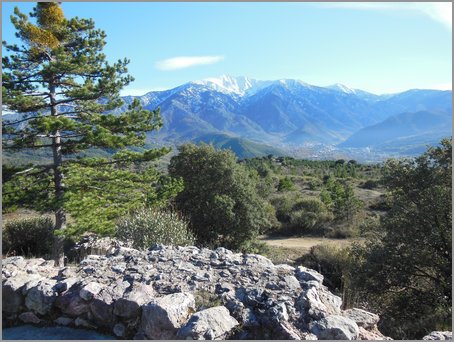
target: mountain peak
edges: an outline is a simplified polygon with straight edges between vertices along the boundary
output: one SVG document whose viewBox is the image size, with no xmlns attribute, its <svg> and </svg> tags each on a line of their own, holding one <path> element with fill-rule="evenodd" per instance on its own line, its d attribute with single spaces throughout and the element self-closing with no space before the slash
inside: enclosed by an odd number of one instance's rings
<svg viewBox="0 0 454 342">
<path fill-rule="evenodd" d="M 355 94 L 356 92 L 356 90 L 349 87 L 345 85 L 338 83 L 336 83 L 332 85 L 325 87 L 327 88 L 340 91 L 344 93 L 351 94 Z"/>
<path fill-rule="evenodd" d="M 243 94 L 254 86 L 257 82 L 256 80 L 252 79 L 242 76 L 235 77 L 228 75 L 222 75 L 215 78 L 208 78 L 192 82 L 192 83 L 204 85 L 214 89 L 220 92 L 229 93 Z"/>
</svg>

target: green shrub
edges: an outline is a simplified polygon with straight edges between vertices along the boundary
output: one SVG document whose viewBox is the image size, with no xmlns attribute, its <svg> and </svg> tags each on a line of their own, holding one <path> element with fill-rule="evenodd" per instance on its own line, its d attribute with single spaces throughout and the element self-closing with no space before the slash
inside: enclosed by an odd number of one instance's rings
<svg viewBox="0 0 454 342">
<path fill-rule="evenodd" d="M 327 209 L 323 202 L 315 198 L 306 198 L 299 201 L 293 206 L 293 210 L 290 216 L 290 223 L 289 227 L 291 231 L 301 234 L 306 233 L 321 233 L 324 224 L 332 220 L 333 216 Z"/>
<path fill-rule="evenodd" d="M 142 249 L 147 249 L 153 244 L 177 245 L 181 246 L 194 245 L 195 241 L 194 236 L 188 227 L 188 222 L 177 213 L 173 211 L 169 211 L 153 209 L 143 209 L 128 217 L 118 221 L 116 235 L 118 239 L 125 241 L 132 241 L 133 248 Z"/>
<path fill-rule="evenodd" d="M 301 196 L 297 194 L 284 194 L 279 196 L 272 199 L 271 203 L 274 207 L 276 211 L 276 216 L 279 221 L 285 223 L 289 222 L 291 217 L 291 213 L 296 202 L 301 201 Z"/>
<path fill-rule="evenodd" d="M 379 185 L 379 181 L 375 180 L 366 180 L 361 186 L 362 188 L 371 190 L 377 188 Z"/>
<path fill-rule="evenodd" d="M 344 288 L 344 283 L 346 279 L 346 275 L 349 269 L 350 259 L 349 248 L 336 247 L 332 244 L 322 244 L 311 247 L 310 252 L 304 255 L 300 260 L 303 266 L 319 271 L 324 277 L 324 284 L 332 291 L 339 294 Z"/>
<path fill-rule="evenodd" d="M 2 235 L 2 253 L 5 255 L 19 255 L 31 257 L 50 257 L 53 238 L 53 223 L 50 217 L 37 217 L 25 219 L 15 220 L 6 223 Z"/>
<path fill-rule="evenodd" d="M 294 188 L 294 184 L 292 180 L 288 177 L 285 177 L 279 180 L 278 188 L 278 191 L 286 191 L 293 190 Z"/>
<path fill-rule="evenodd" d="M 270 251 L 270 247 L 264 242 L 255 240 L 250 240 L 243 244 L 241 251 L 242 253 L 253 254 L 258 254 L 265 255 Z"/>
<path fill-rule="evenodd" d="M 360 235 L 360 231 L 358 227 L 355 225 L 339 225 L 341 226 L 332 227 L 326 230 L 325 231 L 325 237 L 339 239 L 343 239 L 357 237 Z"/>
<path fill-rule="evenodd" d="M 220 297 L 217 295 L 208 291 L 204 290 L 200 290 L 194 294 L 195 304 L 197 311 L 203 310 L 209 308 L 218 306 L 222 305 L 222 301 Z"/>
<path fill-rule="evenodd" d="M 316 178 L 310 178 L 307 183 L 309 189 L 312 190 L 319 190 L 321 187 L 323 183 L 320 179 Z"/>
</svg>

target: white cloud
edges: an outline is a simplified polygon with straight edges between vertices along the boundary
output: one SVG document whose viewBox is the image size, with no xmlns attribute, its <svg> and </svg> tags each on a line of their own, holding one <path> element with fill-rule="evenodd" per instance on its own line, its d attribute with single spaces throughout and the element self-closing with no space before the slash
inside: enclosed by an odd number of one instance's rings
<svg viewBox="0 0 454 342">
<path fill-rule="evenodd" d="M 155 68 L 165 71 L 173 70 L 177 70 L 191 67 L 199 65 L 207 65 L 216 63 L 223 60 L 225 58 L 222 56 L 194 56 L 190 57 L 186 56 L 182 56 L 180 57 L 176 57 L 159 61 L 155 63 Z"/>
<path fill-rule="evenodd" d="M 364 2 L 339 2 L 337 3 L 328 3 L 320 4 L 321 6 L 331 8 L 343 8 L 361 10 L 384 10 L 409 11 L 418 12 L 430 17 L 446 26 L 447 28 L 452 29 L 452 2 L 400 2 L 396 3 L 390 2 L 385 3 L 371 2 L 366 3 Z"/>
</svg>

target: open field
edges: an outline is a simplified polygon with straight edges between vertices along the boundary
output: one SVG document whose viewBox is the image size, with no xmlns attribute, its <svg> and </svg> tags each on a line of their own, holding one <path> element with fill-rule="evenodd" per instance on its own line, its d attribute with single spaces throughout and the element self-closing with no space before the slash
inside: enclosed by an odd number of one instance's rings
<svg viewBox="0 0 454 342">
<path fill-rule="evenodd" d="M 325 244 L 331 245 L 334 247 L 345 247 L 350 245 L 354 242 L 359 242 L 364 239 L 358 238 L 338 239 L 319 237 L 277 237 L 261 236 L 258 241 L 266 243 L 268 250 L 263 254 L 276 264 L 282 263 L 286 263 L 295 265 L 299 265 L 298 259 L 299 259 L 310 251 L 311 247 L 318 245 Z"/>
</svg>

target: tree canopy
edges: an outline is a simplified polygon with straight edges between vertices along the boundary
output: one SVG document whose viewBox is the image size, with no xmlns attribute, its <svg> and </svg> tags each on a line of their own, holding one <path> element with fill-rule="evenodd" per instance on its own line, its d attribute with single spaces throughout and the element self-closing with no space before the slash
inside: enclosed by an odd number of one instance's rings
<svg viewBox="0 0 454 342">
<path fill-rule="evenodd" d="M 2 121 L 3 149 L 12 151 L 48 149 L 53 158 L 52 164 L 44 165 L 35 165 L 16 174 L 4 188 L 4 205 L 10 206 L 16 204 L 27 205 L 42 211 L 54 211 L 56 219 L 55 229 L 67 233 L 97 228 L 104 233 L 110 230 L 105 223 L 139 202 L 146 202 L 157 196 L 158 191 L 152 191 L 151 184 L 157 184 L 160 178 L 156 173 L 128 173 L 128 164 L 154 160 L 170 151 L 165 148 L 135 152 L 127 150 L 127 146 L 144 146 L 146 139 L 145 132 L 161 128 L 162 124 L 159 110 L 149 111 L 142 108 L 138 100 L 132 101 L 122 113 L 114 115 L 111 111 L 124 105 L 118 91 L 134 80 L 127 72 L 128 59 L 109 64 L 103 51 L 106 35 L 102 30 L 96 29 L 92 19 L 66 18 L 60 5 L 52 2 L 38 2 L 31 15 L 35 22 L 16 8 L 11 20 L 16 29 L 16 35 L 24 45 L 2 43 L 8 52 L 3 58 L 2 88 L 3 104 L 20 115 L 18 119 Z M 111 160 L 96 158 L 75 158 L 77 153 L 92 148 L 106 148 L 117 152 Z M 66 231 L 66 210 L 73 211 L 76 229 Z M 137 190 L 127 192 L 130 184 L 139 182 L 150 184 L 139 195 Z M 56 239 L 54 254 L 57 264 L 62 262 L 61 243 Z M 77 213 L 84 210 L 89 214 L 84 218 Z M 92 224 L 87 224 L 88 216 Z"/>
<path fill-rule="evenodd" d="M 256 177 L 252 176 L 244 165 L 238 164 L 235 156 L 231 151 L 225 150 L 216 151 L 212 145 L 200 145 L 186 144 L 179 147 L 179 154 L 172 158 L 169 167 L 169 172 L 172 177 L 182 177 L 184 184 L 184 190 L 176 196 L 177 207 L 190 218 L 192 228 L 200 243 L 212 246 L 223 246 L 229 248 L 237 249 L 258 235 L 261 229 L 267 229 L 270 225 L 270 206 L 257 193 Z"/>
<path fill-rule="evenodd" d="M 363 246 L 358 246 L 353 250 L 356 259 L 355 280 L 356 286 L 369 295 L 369 301 L 374 309 L 382 316 L 382 328 L 385 333 L 391 333 L 393 337 L 407 339 L 420 338 L 432 330 L 446 329 L 451 326 L 452 290 L 452 146 L 450 140 L 444 139 L 440 146 L 431 148 L 421 156 L 413 160 L 389 160 L 385 166 L 385 183 L 389 194 L 390 209 L 382 221 L 380 234 L 377 234 Z"/>
</svg>

